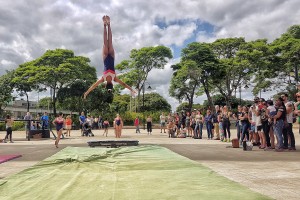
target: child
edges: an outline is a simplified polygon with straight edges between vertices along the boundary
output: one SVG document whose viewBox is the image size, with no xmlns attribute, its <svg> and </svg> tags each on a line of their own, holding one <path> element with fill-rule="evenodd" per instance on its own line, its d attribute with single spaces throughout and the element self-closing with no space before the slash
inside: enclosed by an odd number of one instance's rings
<svg viewBox="0 0 300 200">
<path fill-rule="evenodd" d="M 168 126 L 167 126 L 169 138 L 172 137 L 174 137 L 174 132 L 175 134 L 174 129 L 175 127 L 176 129 L 175 123 L 172 121 L 171 120 L 168 124 Z"/>
<path fill-rule="evenodd" d="M 109 121 L 108 122 L 107 117 L 103 123 L 104 129 L 103 137 L 105 133 L 106 134 L 106 138 L 108 133 Z"/>
</svg>

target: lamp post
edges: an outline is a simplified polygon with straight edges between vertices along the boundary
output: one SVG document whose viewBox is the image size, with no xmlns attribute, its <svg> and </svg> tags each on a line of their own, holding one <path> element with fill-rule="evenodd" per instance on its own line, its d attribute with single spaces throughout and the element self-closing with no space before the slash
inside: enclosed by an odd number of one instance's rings
<svg viewBox="0 0 300 200">
<path fill-rule="evenodd" d="M 239 105 L 241 105 L 241 84 L 239 87 Z"/>
<path fill-rule="evenodd" d="M 241 104 L 241 99 L 242 101 L 241 94 L 241 84 L 239 87 L 239 96 L 240 94 L 239 101 L 240 106 Z M 250 87 L 246 84 L 244 88 L 247 89 Z"/>
<path fill-rule="evenodd" d="M 143 114 L 143 128 L 145 131 L 145 109 L 144 108 L 145 104 L 144 106 L 145 101 L 144 97 L 145 89 L 145 83 L 144 81 L 142 88 L 143 88 L 142 93 L 143 93 L 142 100 Z M 150 89 L 148 90 L 152 89 L 150 85 L 149 85 L 147 89 Z"/>
</svg>

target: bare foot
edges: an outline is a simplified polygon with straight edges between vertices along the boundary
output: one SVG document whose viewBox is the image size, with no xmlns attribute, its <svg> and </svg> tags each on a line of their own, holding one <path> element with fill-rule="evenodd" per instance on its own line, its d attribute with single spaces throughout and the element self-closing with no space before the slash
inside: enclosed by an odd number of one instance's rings
<svg viewBox="0 0 300 200">
<path fill-rule="evenodd" d="M 110 17 L 106 15 L 105 17 L 107 25 L 110 25 Z"/>
<path fill-rule="evenodd" d="M 107 25 L 106 21 L 106 17 L 105 14 L 102 18 L 104 25 Z"/>
</svg>

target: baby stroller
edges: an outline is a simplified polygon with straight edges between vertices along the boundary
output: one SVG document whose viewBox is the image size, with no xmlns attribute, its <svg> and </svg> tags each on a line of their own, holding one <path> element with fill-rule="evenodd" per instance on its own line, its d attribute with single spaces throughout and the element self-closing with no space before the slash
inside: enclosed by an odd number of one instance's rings
<svg viewBox="0 0 300 200">
<path fill-rule="evenodd" d="M 92 137 L 95 135 L 92 133 L 92 128 L 90 124 L 86 122 L 83 124 L 83 136 Z"/>
</svg>

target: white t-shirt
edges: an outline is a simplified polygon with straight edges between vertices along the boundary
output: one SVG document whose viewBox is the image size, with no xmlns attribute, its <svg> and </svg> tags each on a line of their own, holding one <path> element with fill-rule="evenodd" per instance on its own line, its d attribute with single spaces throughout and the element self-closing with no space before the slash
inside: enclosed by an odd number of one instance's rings
<svg viewBox="0 0 300 200">
<path fill-rule="evenodd" d="M 196 118 L 196 122 L 201 123 L 199 122 L 203 122 L 201 121 L 203 117 L 203 116 L 199 114 L 197 114 L 195 118 Z"/>
<path fill-rule="evenodd" d="M 166 116 L 162 115 L 160 117 L 160 121 L 161 123 L 165 123 Z"/>
<path fill-rule="evenodd" d="M 251 113 L 251 118 L 253 123 L 254 121 L 256 123 L 256 119 L 257 117 L 255 112 L 256 108 L 256 106 L 253 106 Z M 256 124 L 256 125 L 257 125 L 258 124 Z"/>
<path fill-rule="evenodd" d="M 255 120 L 256 126 L 261 126 L 262 124 L 261 120 L 261 116 L 260 115 L 255 117 L 257 118 Z M 258 110 L 258 106 L 256 106 L 256 113 Z"/>
<path fill-rule="evenodd" d="M 272 114 L 276 113 L 276 109 L 275 106 L 268 106 L 267 109 L 268 109 L 270 114 L 272 115 Z"/>
<path fill-rule="evenodd" d="M 286 114 L 287 122 L 289 123 L 293 123 L 293 112 L 292 112 L 288 114 Z M 287 108 L 291 105 L 293 104 L 291 102 L 287 102 L 285 105 L 286 109 Z"/>
<path fill-rule="evenodd" d="M 86 121 L 87 124 L 91 126 L 92 126 L 92 120 L 89 118 L 87 118 Z"/>
</svg>

